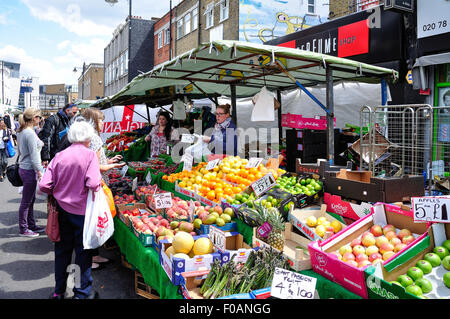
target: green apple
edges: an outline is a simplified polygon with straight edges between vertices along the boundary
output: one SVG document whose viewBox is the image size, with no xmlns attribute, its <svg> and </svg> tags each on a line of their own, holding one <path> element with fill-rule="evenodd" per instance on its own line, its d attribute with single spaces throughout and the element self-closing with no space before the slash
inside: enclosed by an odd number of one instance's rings
<svg viewBox="0 0 450 319">
<path fill-rule="evenodd" d="M 445 258 L 448 254 L 449 256 L 449 250 L 446 248 L 442 246 L 436 246 L 433 250 L 433 252 L 437 254 L 440 258 L 441 260 Z"/>
<path fill-rule="evenodd" d="M 449 287 L 450 289 L 450 272 L 446 272 L 448 273 L 444 274 L 443 279 L 444 283 L 448 289 Z"/>
<path fill-rule="evenodd" d="M 424 294 L 431 292 L 433 288 L 431 283 L 428 279 L 424 278 L 419 278 L 419 279 L 415 281 L 415 284 L 421 288 L 423 293 L 426 293 Z"/>
<path fill-rule="evenodd" d="M 423 272 L 420 268 L 416 267 L 412 267 L 408 269 L 407 274 L 409 277 L 415 281 L 423 277 Z"/>
<path fill-rule="evenodd" d="M 411 294 L 419 297 L 423 295 L 423 291 L 422 290 L 418 285 L 413 284 L 411 285 L 410 285 L 405 288 L 406 292 L 407 292 Z"/>
<path fill-rule="evenodd" d="M 425 260 L 420 260 L 416 263 L 416 267 L 420 268 L 423 272 L 425 274 L 427 274 L 431 272 L 432 271 L 432 267 L 431 263 Z"/>
<path fill-rule="evenodd" d="M 427 253 L 424 257 L 424 259 L 431 263 L 432 266 L 435 267 L 439 266 L 441 264 L 441 260 L 439 256 L 437 254 L 433 253 Z"/>
<path fill-rule="evenodd" d="M 413 281 L 409 276 L 405 275 L 401 275 L 397 278 L 397 282 L 399 282 L 403 287 L 407 287 L 413 284 Z"/>
<path fill-rule="evenodd" d="M 447 256 L 443 259 L 442 264 L 443 266 L 446 270 L 450 270 L 450 255 L 448 256 Z"/>
<path fill-rule="evenodd" d="M 389 283 L 394 284 L 395 284 L 399 286 L 404 287 L 397 281 L 392 281 Z"/>
<path fill-rule="evenodd" d="M 442 246 L 446 248 L 447 248 L 448 251 L 450 251 L 450 239 L 447 239 L 447 240 L 443 242 Z"/>
</svg>

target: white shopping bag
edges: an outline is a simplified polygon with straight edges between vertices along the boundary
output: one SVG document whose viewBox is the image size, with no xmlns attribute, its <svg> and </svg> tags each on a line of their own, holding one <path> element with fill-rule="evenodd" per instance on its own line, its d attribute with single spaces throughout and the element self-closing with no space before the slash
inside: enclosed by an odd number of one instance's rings
<svg viewBox="0 0 450 319">
<path fill-rule="evenodd" d="M 275 121 L 274 102 L 274 97 L 271 92 L 269 92 L 264 86 L 259 93 L 255 95 L 253 99 L 254 107 L 251 116 L 251 122 L 262 121 Z"/>
<path fill-rule="evenodd" d="M 94 193 L 92 190 L 89 190 L 87 201 L 83 235 L 83 243 L 84 249 L 93 249 L 101 246 L 114 234 L 114 225 L 113 220 L 106 197 L 101 187 L 100 190 Z"/>
<path fill-rule="evenodd" d="M 37 182 L 36 190 L 35 194 L 35 198 L 41 200 L 46 201 L 48 196 L 48 195 L 40 190 L 39 185 L 40 179 L 38 179 Z M 45 172 L 45 168 L 42 174 L 42 176 Z"/>
</svg>

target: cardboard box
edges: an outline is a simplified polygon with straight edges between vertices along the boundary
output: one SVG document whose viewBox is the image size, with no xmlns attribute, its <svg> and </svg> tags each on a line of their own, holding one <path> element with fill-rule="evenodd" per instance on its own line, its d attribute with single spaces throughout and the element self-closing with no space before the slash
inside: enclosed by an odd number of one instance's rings
<svg viewBox="0 0 450 319">
<path fill-rule="evenodd" d="M 364 298 L 368 298 L 364 269 L 368 267 L 358 268 L 353 266 L 340 260 L 334 255 L 329 253 L 338 250 L 341 246 L 351 243 L 352 240 L 359 237 L 365 232 L 369 230 L 374 224 L 384 225 L 391 224 L 398 229 L 408 228 L 414 234 L 416 234 L 416 239 L 403 250 L 399 252 L 389 259 L 382 263 L 385 264 L 422 239 L 427 235 L 427 224 L 414 223 L 412 211 L 405 211 L 397 206 L 383 203 L 377 203 L 372 209 L 370 214 L 356 221 L 338 233 L 323 241 L 315 241 L 310 243 L 308 247 L 310 253 L 313 270 L 326 278 L 339 284 L 354 293 Z"/>
<path fill-rule="evenodd" d="M 419 176 L 389 177 L 372 177 L 372 172 L 368 171 L 354 171 L 342 169 L 338 172 L 325 172 L 324 181 L 325 191 L 331 194 L 366 202 L 381 202 L 388 203 L 410 201 L 410 198 L 415 196 L 419 197 L 424 195 L 424 181 L 423 176 Z"/>
<path fill-rule="evenodd" d="M 357 220 L 369 214 L 370 214 L 371 210 L 372 204 L 366 202 L 362 202 L 359 204 L 353 203 L 349 201 L 343 200 L 339 195 L 333 195 L 329 193 L 325 192 L 324 195 L 324 203 L 327 207 L 327 212 L 334 213 L 353 220 Z"/>
<path fill-rule="evenodd" d="M 251 252 L 256 249 L 246 244 L 243 239 L 243 236 L 237 232 L 226 232 L 225 235 L 226 236 L 225 243 L 225 250 L 218 249 L 218 253 L 222 256 L 221 257 L 222 264 L 228 262 L 234 255 L 234 261 L 244 263 L 248 260 L 247 259 Z"/>
<path fill-rule="evenodd" d="M 433 251 L 434 247 L 441 245 L 446 239 L 450 239 L 450 224 L 434 223 L 428 228 L 428 235 L 406 250 L 403 253 L 386 264 L 374 266 L 369 266 L 365 271 L 366 284 L 368 288 L 368 295 L 369 299 L 421 299 L 418 297 L 406 292 L 404 288 L 389 282 L 397 280 L 398 276 L 405 274 L 410 267 L 414 267 L 419 260 L 424 259 L 424 255 Z M 433 290 L 429 293 L 423 295 L 431 299 L 450 299 L 450 289 L 445 286 L 442 280 L 443 274 L 447 272 L 442 265 L 434 267 L 432 272 L 423 276 L 433 284 Z"/>
<path fill-rule="evenodd" d="M 220 254 L 216 252 L 209 254 L 191 257 L 188 261 L 182 258 L 176 258 L 167 256 L 165 252 L 172 244 L 173 239 L 162 239 L 159 243 L 160 250 L 159 251 L 160 263 L 163 268 L 168 276 L 171 282 L 175 285 L 179 285 L 181 281 L 181 273 L 185 272 L 203 270 L 209 270 L 211 267 L 211 263 L 213 263 L 216 259 L 220 259 Z M 202 237 L 209 237 L 206 235 L 201 235 L 197 236 L 193 236 L 194 241 Z"/>
<path fill-rule="evenodd" d="M 312 241 L 319 240 L 321 241 L 330 237 L 335 233 L 325 232 L 325 235 L 322 237 L 317 234 L 314 227 L 309 227 L 306 222 L 308 217 L 313 216 L 317 219 L 321 217 L 325 217 L 329 222 L 336 221 L 341 224 L 341 230 L 347 226 L 332 216 L 327 213 L 327 206 L 323 204 L 324 205 L 318 206 L 312 206 L 307 208 L 301 209 L 291 209 L 289 213 L 289 221 L 308 238 Z"/>
<path fill-rule="evenodd" d="M 288 260 L 291 268 L 297 271 L 305 270 L 312 268 L 309 254 L 308 249 L 308 245 L 312 242 L 308 239 L 298 234 L 294 233 L 292 229 L 293 225 L 290 223 L 285 223 L 285 230 L 284 234 L 285 240 L 285 246 L 284 244 L 283 254 Z M 256 237 L 256 228 L 253 229 L 252 246 L 255 247 L 271 247 L 274 249 L 276 249 Z"/>
<path fill-rule="evenodd" d="M 214 224 L 212 225 L 223 231 L 237 231 L 237 223 L 232 221 L 228 223 L 227 223 L 223 226 L 218 226 Z M 209 233 L 209 227 L 210 225 L 201 224 L 200 227 L 200 229 L 195 229 L 196 233 L 197 231 L 199 235 L 208 235 Z"/>
<path fill-rule="evenodd" d="M 141 232 L 136 229 L 131 221 L 129 222 L 130 226 L 129 226 L 131 231 L 139 240 L 144 247 L 148 247 L 153 246 L 153 244 L 155 240 L 155 236 L 152 232 L 152 234 L 146 234 Z"/>
<path fill-rule="evenodd" d="M 129 227 L 130 227 L 130 219 L 124 216 L 123 213 L 126 210 L 132 211 L 136 208 L 138 208 L 142 212 L 146 211 L 149 215 L 153 215 L 153 213 L 149 210 L 148 209 L 145 203 L 134 203 L 132 204 L 120 204 L 116 205 L 116 210 L 118 214 L 119 219 Z"/>
<path fill-rule="evenodd" d="M 175 191 L 191 198 L 195 200 L 196 194 L 194 191 L 190 190 L 180 187 L 178 181 L 176 181 L 175 184 Z"/>
<path fill-rule="evenodd" d="M 203 270 L 201 271 L 182 272 L 181 275 L 180 287 L 181 293 L 184 299 L 205 299 L 200 293 L 200 289 L 210 271 L 211 270 Z"/>
<path fill-rule="evenodd" d="M 338 166 L 330 165 L 328 161 L 325 159 L 317 159 L 317 163 L 316 164 L 312 163 L 302 163 L 301 159 L 299 157 L 296 161 L 296 173 L 299 174 L 306 174 L 310 175 L 312 174 L 316 174 L 323 178 L 324 176 L 325 171 L 340 171 L 340 169 L 352 169 L 352 164 L 351 162 L 347 162 L 347 166 L 346 167 L 342 166 Z"/>
</svg>

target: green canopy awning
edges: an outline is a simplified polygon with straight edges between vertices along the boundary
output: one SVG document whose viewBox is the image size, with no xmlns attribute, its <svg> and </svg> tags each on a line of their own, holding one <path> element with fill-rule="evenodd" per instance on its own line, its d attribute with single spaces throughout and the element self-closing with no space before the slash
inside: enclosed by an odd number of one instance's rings
<svg viewBox="0 0 450 319">
<path fill-rule="evenodd" d="M 394 70 L 375 66 L 347 59 L 297 49 L 235 41 L 222 40 L 205 43 L 145 73 L 138 75 L 115 95 L 97 101 L 90 106 L 102 108 L 107 108 L 113 105 L 120 105 L 146 103 L 165 104 L 178 95 L 186 95 L 193 99 L 202 97 L 231 96 L 231 90 L 230 85 L 234 85 L 236 89 L 236 97 L 245 97 L 252 96 L 260 91 L 263 86 L 270 90 L 285 90 L 297 88 L 296 81 L 305 87 L 326 83 L 326 68 L 331 67 L 332 71 L 333 81 L 353 81 L 371 83 L 379 83 L 382 78 L 393 81 L 398 80 L 398 72 Z"/>
</svg>

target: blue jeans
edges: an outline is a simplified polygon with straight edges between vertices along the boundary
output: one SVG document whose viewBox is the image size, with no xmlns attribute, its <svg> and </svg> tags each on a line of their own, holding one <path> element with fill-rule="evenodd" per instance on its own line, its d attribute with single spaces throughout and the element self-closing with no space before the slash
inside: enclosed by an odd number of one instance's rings
<svg viewBox="0 0 450 319">
<path fill-rule="evenodd" d="M 28 229 L 32 230 L 36 228 L 36 225 L 34 217 L 34 206 L 35 198 L 37 183 L 36 174 L 34 170 L 28 170 L 19 168 L 19 174 L 23 182 L 23 186 L 21 203 L 19 209 L 19 229 L 20 233 L 24 233 Z"/>
<path fill-rule="evenodd" d="M 74 296 L 82 299 L 87 298 L 91 290 L 93 280 L 91 275 L 92 257 L 92 250 L 85 250 L 83 247 L 83 232 L 85 216 L 72 214 L 65 211 L 57 204 L 57 208 L 59 212 L 58 218 L 60 230 L 60 241 L 55 243 L 55 294 L 65 294 L 68 275 L 68 266 L 71 265 L 73 251 L 75 251 L 75 287 L 73 288 Z M 79 287 L 76 286 L 79 282 Z"/>
</svg>

